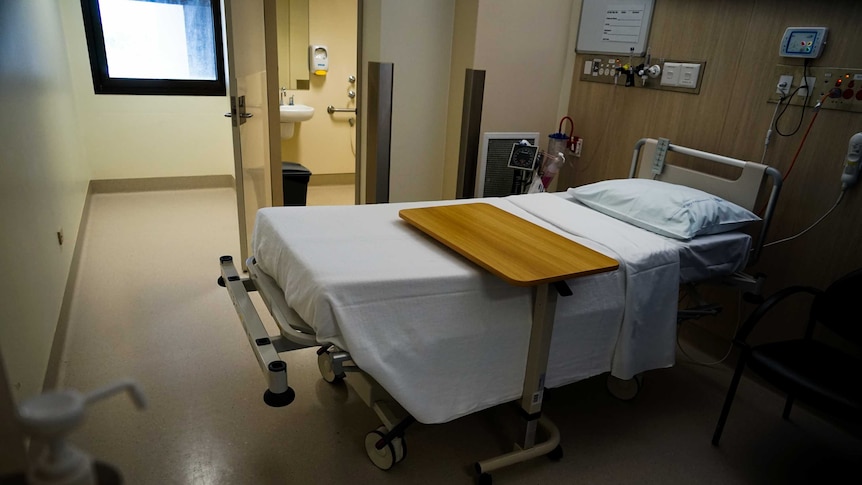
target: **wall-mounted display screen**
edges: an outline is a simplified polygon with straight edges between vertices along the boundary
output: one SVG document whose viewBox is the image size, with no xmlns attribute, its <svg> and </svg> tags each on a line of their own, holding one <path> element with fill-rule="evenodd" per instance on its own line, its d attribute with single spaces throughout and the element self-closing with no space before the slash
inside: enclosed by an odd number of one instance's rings
<svg viewBox="0 0 862 485">
<path fill-rule="evenodd" d="M 824 44 L 827 31 L 826 27 L 788 27 L 785 32 L 780 47 L 779 55 L 783 57 L 810 58 L 814 58 L 819 57 Z"/>
</svg>

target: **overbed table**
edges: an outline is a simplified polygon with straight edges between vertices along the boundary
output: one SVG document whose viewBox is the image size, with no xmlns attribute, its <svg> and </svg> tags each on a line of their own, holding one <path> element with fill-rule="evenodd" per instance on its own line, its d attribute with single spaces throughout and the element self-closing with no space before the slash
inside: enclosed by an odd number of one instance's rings
<svg viewBox="0 0 862 485">
<path fill-rule="evenodd" d="M 541 415 L 544 385 L 558 292 L 564 296 L 572 294 L 564 280 L 618 269 L 618 262 L 613 259 L 487 203 L 468 203 L 456 205 L 430 207 L 401 210 L 398 216 L 438 241 L 512 285 L 535 287 L 535 293 L 532 323 L 523 390 L 520 406 L 524 414 L 524 431 L 513 452 L 476 463 L 476 468 L 481 477 L 491 471 L 555 451 L 559 443 L 559 433 L 554 425 Z M 536 444 L 536 430 L 540 425 L 547 434 L 546 441 Z"/>
</svg>

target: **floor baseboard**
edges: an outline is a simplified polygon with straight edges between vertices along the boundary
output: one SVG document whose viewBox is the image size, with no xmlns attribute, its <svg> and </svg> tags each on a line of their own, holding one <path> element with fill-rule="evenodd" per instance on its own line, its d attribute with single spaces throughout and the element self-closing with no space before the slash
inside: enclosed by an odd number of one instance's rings
<svg viewBox="0 0 862 485">
<path fill-rule="evenodd" d="M 193 189 L 216 188 L 231 188 L 235 186 L 234 176 L 230 175 L 206 175 L 200 176 L 156 177 L 145 178 L 111 179 L 91 180 L 90 185 L 92 193 L 114 193 Z"/>
<path fill-rule="evenodd" d="M 309 186 L 338 185 L 353 185 L 355 182 L 355 173 L 336 173 L 334 174 L 312 174 L 309 181 Z"/>
</svg>

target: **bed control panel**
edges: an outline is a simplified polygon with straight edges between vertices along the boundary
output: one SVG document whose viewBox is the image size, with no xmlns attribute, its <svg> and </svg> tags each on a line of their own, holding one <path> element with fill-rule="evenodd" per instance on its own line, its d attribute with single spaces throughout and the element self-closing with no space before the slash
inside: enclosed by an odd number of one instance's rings
<svg viewBox="0 0 862 485">
<path fill-rule="evenodd" d="M 670 143 L 669 139 L 665 138 L 658 138 L 652 163 L 652 173 L 655 175 L 660 175 L 663 169 L 667 153 Z"/>
</svg>

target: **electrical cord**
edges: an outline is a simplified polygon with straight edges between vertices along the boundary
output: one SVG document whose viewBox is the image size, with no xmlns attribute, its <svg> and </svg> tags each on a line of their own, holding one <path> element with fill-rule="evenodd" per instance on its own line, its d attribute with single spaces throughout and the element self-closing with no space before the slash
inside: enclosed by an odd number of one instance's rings
<svg viewBox="0 0 862 485">
<path fill-rule="evenodd" d="M 812 127 L 819 114 L 821 105 L 830 94 L 831 93 L 826 93 L 814 107 L 814 115 L 811 120 L 796 151 L 789 167 L 782 177 L 782 181 L 786 181 L 796 162 L 806 141 Z"/>
<path fill-rule="evenodd" d="M 821 105 L 832 92 L 832 90 L 824 95 L 814 107 L 814 115 L 810 121 L 804 134 L 787 170 L 782 174 L 782 182 L 786 181 L 795 165 L 798 158 L 817 117 L 818 117 Z M 767 203 L 765 203 L 755 212 L 759 215 L 762 215 L 766 209 Z"/>
<path fill-rule="evenodd" d="M 682 346 L 679 335 L 677 331 L 677 347 L 685 358 L 692 364 L 704 366 L 714 366 L 723 363 L 728 358 L 732 351 L 733 347 L 733 341 L 739 328 L 742 317 L 742 304 L 741 289 L 738 293 L 737 318 L 736 324 L 733 332 L 730 345 L 722 358 L 716 361 L 708 362 L 700 361 L 689 355 Z"/>
<path fill-rule="evenodd" d="M 764 143 L 764 147 L 760 163 L 765 165 L 765 160 L 773 131 L 773 127 L 776 121 L 776 116 L 781 105 L 789 97 L 785 96 L 781 96 L 777 104 L 773 113 L 765 139 Z"/>
<path fill-rule="evenodd" d="M 808 70 L 808 59 L 805 59 L 803 66 L 803 79 L 801 84 L 791 93 L 786 97 L 787 102 L 778 117 L 773 124 L 776 133 L 784 137 L 794 136 L 800 129 L 811 93 L 811 89 L 814 86 L 808 86 Z M 778 126 L 780 120 L 791 104 L 790 101 L 802 87 L 806 88 L 806 92 L 804 100 L 797 125 L 793 131 L 786 134 L 781 132 Z"/>
<path fill-rule="evenodd" d="M 813 228 L 825 219 L 829 215 L 831 214 L 841 201 L 846 191 L 842 190 L 838 198 L 833 206 L 824 214 L 820 218 L 807 228 L 800 232 L 795 235 L 782 239 L 768 243 L 763 245 L 763 248 L 789 241 L 797 238 L 803 235 Z"/>
</svg>

